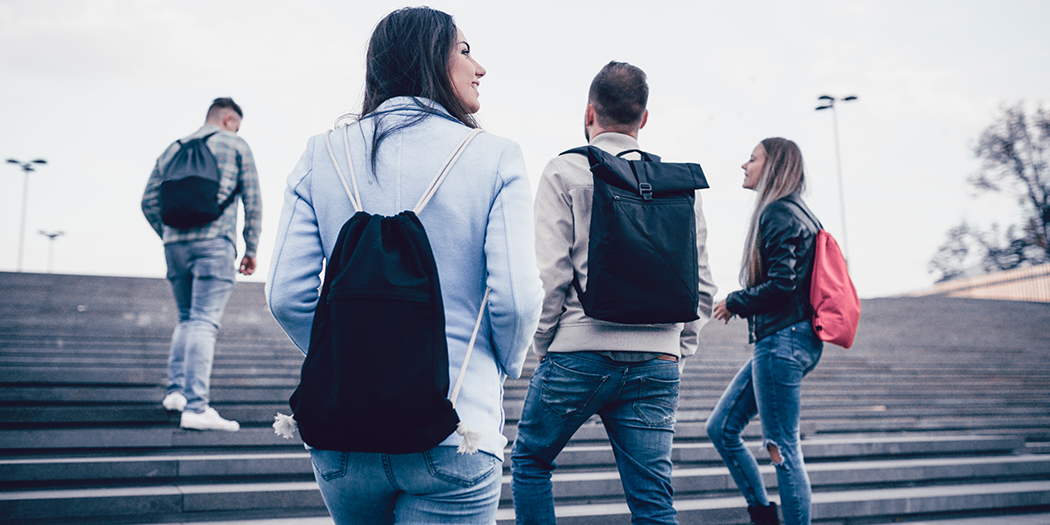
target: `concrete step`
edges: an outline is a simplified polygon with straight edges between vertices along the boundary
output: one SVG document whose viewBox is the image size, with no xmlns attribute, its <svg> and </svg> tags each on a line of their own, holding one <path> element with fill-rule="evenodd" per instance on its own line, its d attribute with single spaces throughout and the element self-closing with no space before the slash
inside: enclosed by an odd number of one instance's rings
<svg viewBox="0 0 1050 525">
<path fill-rule="evenodd" d="M 94 384 L 165 385 L 167 376 L 166 368 L 138 369 L 113 369 L 93 367 L 9 367 L 0 369 L 0 384 L 27 384 L 38 383 L 71 385 L 78 384 L 90 386 Z M 267 370 L 265 374 L 254 368 L 232 369 L 216 365 L 212 374 L 212 388 L 223 386 L 222 379 L 240 379 L 250 385 L 271 386 L 275 384 L 297 386 L 301 369 L 297 366 L 283 370 Z"/>
<path fill-rule="evenodd" d="M 260 443 L 259 436 L 253 436 L 250 442 L 237 446 L 245 452 L 237 453 L 228 445 L 225 453 L 168 453 L 159 445 L 155 449 L 139 450 L 122 447 L 108 450 L 93 446 L 92 455 L 73 455 L 9 458 L 0 459 L 0 483 L 22 484 L 27 483 L 37 484 L 51 481 L 83 484 L 140 478 L 149 480 L 204 477 L 214 479 L 226 477 L 283 475 L 290 474 L 312 476 L 309 455 L 300 443 L 289 441 L 274 445 L 270 442 Z M 973 457 L 1025 457 L 1008 455 L 1025 448 L 1020 438 L 1007 436 L 912 436 L 884 437 L 866 438 L 843 437 L 802 442 L 803 453 L 808 463 L 848 462 L 874 458 L 910 459 L 966 456 Z M 615 474 L 615 465 L 610 445 L 567 447 L 558 458 L 559 472 L 605 469 Z M 675 443 L 672 456 L 677 469 L 698 465 L 721 466 L 721 458 L 710 443 Z M 765 454 L 758 441 L 748 445 L 758 458 Z M 510 472 L 510 448 L 504 452 L 504 470 Z M 172 446 L 187 447 L 196 445 L 183 440 Z M 1036 461 L 1050 461 L 1050 456 L 1034 456 Z M 201 437 L 184 430 L 187 434 L 184 438 Z M 272 444 L 267 451 L 260 445 Z"/>
<path fill-rule="evenodd" d="M 290 510 L 311 510 L 318 514 L 326 511 L 315 481 L 293 482 L 166 485 L 65 490 L 35 490 L 0 492 L 0 523 L 8 521 L 117 518 L 122 519 L 150 516 L 161 519 L 189 517 L 206 513 L 249 511 L 286 512 Z"/>
<path fill-rule="evenodd" d="M 963 456 L 981 457 L 989 455 L 1009 455 L 1025 449 L 1023 440 L 1016 436 L 942 436 L 934 435 L 906 436 L 841 436 L 801 440 L 802 453 L 807 462 L 852 461 L 860 459 L 889 458 L 899 459 L 921 457 L 950 456 L 954 457 Z M 559 471 L 577 468 L 592 468 L 596 465 L 615 465 L 610 445 L 580 445 L 567 447 L 558 458 Z M 672 452 L 673 465 L 721 464 L 721 458 L 711 443 L 676 442 Z M 766 453 L 759 440 L 746 443 L 756 457 L 764 457 Z M 510 467 L 509 450 L 505 454 L 506 459 L 505 466 Z"/>
<path fill-rule="evenodd" d="M 0 449 L 8 456 L 15 454 L 55 453 L 64 454 L 75 454 L 87 451 L 121 449 L 158 449 L 169 448 L 178 449 L 197 448 L 278 447 L 303 446 L 299 439 L 289 440 L 276 436 L 270 426 L 242 426 L 240 431 L 232 432 L 184 430 L 173 424 L 169 426 L 147 427 L 96 427 L 57 429 L 16 429 L 0 431 Z"/>
<path fill-rule="evenodd" d="M 154 386 L 142 386 L 134 384 L 93 384 L 88 388 L 76 383 L 56 384 L 23 383 L 5 385 L 0 390 L 0 403 L 15 403 L 31 401 L 54 403 L 77 402 L 92 402 L 105 403 L 126 402 L 131 403 L 150 402 L 163 396 L 164 387 L 161 383 Z M 865 412 L 884 412 L 891 407 L 895 409 L 952 408 L 967 409 L 973 406 L 982 409 L 995 408 L 1008 409 L 1019 407 L 1028 410 L 1038 410 L 1036 404 L 1045 398 L 1041 394 L 1029 393 L 1009 396 L 1002 395 L 981 399 L 975 394 L 971 397 L 956 396 L 943 398 L 876 399 L 865 397 L 850 399 L 839 397 L 809 396 L 802 399 L 803 410 L 818 411 L 833 409 L 849 409 Z M 703 397 L 683 395 L 680 399 L 680 413 L 690 414 L 705 410 L 709 412 L 717 402 L 720 391 Z M 274 387 L 257 386 L 238 388 L 239 396 L 247 392 L 259 392 L 252 400 L 259 401 L 270 398 L 259 397 L 270 391 L 274 399 L 286 400 L 287 396 L 282 393 L 274 393 Z M 520 413 L 520 407 L 514 411 L 516 405 L 523 403 L 523 398 L 506 396 L 506 410 Z M 292 391 L 298 384 L 298 376 L 289 378 L 284 389 L 278 388 L 276 392 Z M 212 397 L 223 395 L 224 388 L 217 388 Z"/>
<path fill-rule="evenodd" d="M 823 420 L 803 419 L 800 426 L 802 435 L 808 439 L 830 434 L 887 434 L 910 433 L 932 434 L 943 433 L 988 435 L 999 434 L 1018 435 L 1029 441 L 1050 441 L 1050 416 L 1040 417 L 998 417 L 988 416 L 983 418 L 951 417 L 925 418 L 921 417 L 899 418 L 849 419 Z M 693 440 L 708 440 L 703 419 L 676 421 L 675 430 L 676 439 Z M 602 441 L 607 439 L 604 429 L 599 420 L 591 419 L 578 430 L 573 439 L 578 442 Z M 761 425 L 755 420 L 741 433 L 745 436 L 761 436 Z M 503 433 L 512 441 L 516 437 L 517 423 L 508 421 Z"/>
<path fill-rule="evenodd" d="M 1050 479 L 1050 457 L 1038 456 L 996 456 L 976 458 L 936 458 L 820 463 L 806 464 L 814 492 L 834 491 L 846 487 L 932 486 L 936 485 L 1024 480 Z M 614 469 L 589 472 L 555 473 L 552 477 L 554 499 L 562 505 L 582 501 L 622 501 L 624 494 L 618 473 Z M 736 486 L 727 469 L 723 466 L 703 468 L 674 468 L 672 482 L 677 499 L 725 494 L 737 494 Z M 776 475 L 773 466 L 767 465 L 760 468 L 766 485 L 771 494 L 775 493 Z M 511 477 L 506 474 L 500 500 L 506 505 L 511 505 Z"/>
<path fill-rule="evenodd" d="M 209 513 L 302 511 L 325 512 L 322 499 L 314 481 L 296 482 L 213 484 L 177 484 L 127 488 L 122 487 L 66 490 L 29 490 L 0 493 L 0 522 L 25 522 L 31 520 L 95 519 L 104 518 L 133 519 L 148 516 L 166 521 L 186 517 L 206 520 Z M 866 490 L 815 492 L 812 499 L 814 520 L 890 518 L 902 516 L 1039 506 L 1050 500 L 1050 481 L 1020 481 L 1016 482 L 883 488 Z M 729 524 L 747 523 L 744 500 L 740 497 L 677 498 L 675 505 L 682 523 Z M 588 504 L 560 504 L 555 508 L 559 523 L 572 525 L 630 523 L 630 513 L 625 503 L 592 503 Z M 513 507 L 502 506 L 497 515 L 497 523 L 513 523 Z"/>
<path fill-rule="evenodd" d="M 856 522 L 881 518 L 887 521 L 903 521 L 908 515 L 953 514 L 965 511 L 979 511 L 991 509 L 1013 509 L 1038 506 L 1045 506 L 1050 499 L 1050 481 L 1029 481 L 1011 483 L 953 485 L 929 487 L 896 488 L 815 493 L 812 499 L 812 519 L 837 523 Z M 746 503 L 742 497 L 675 500 L 681 523 L 700 523 L 716 525 L 739 525 L 750 523 L 746 513 Z M 630 523 L 630 512 L 625 503 L 605 503 L 601 504 L 564 505 L 555 507 L 559 525 L 625 525 Z M 497 523 L 503 525 L 514 524 L 513 508 L 501 508 L 497 515 Z"/>
<path fill-rule="evenodd" d="M 24 428 L 61 425 L 63 426 L 92 424 L 101 425 L 154 424 L 177 424 L 182 414 L 167 411 L 154 400 L 140 405 L 120 404 L 112 405 L 56 406 L 0 407 L 0 421 L 18 421 L 17 425 Z M 275 414 L 280 411 L 289 412 L 288 403 L 272 402 L 249 404 L 225 403 L 216 398 L 210 403 L 224 418 L 249 423 L 271 423 Z"/>
<path fill-rule="evenodd" d="M 83 405 L 132 404 L 158 405 L 167 392 L 165 386 L 103 385 L 94 385 L 90 388 L 67 384 L 63 385 L 41 386 L 37 385 L 22 387 L 8 386 L 0 389 L 0 402 L 8 406 L 24 405 L 30 403 L 38 405 L 58 406 L 73 404 Z M 240 403 L 277 403 L 285 405 L 289 397 L 294 390 L 296 382 L 290 382 L 283 386 L 263 386 L 239 387 L 222 381 L 213 384 L 221 387 L 214 390 L 211 396 L 212 402 L 219 404 Z"/>
<path fill-rule="evenodd" d="M 973 516 L 963 518 L 933 519 L 923 519 L 919 521 L 908 521 L 909 525 L 1045 525 L 1050 524 L 1050 513 L 1029 513 L 1025 512 L 1011 515 Z M 222 521 L 195 522 L 195 525 L 333 525 L 333 520 L 329 517 L 303 517 L 291 519 L 241 519 Z M 899 520 L 874 523 L 870 525 L 882 525 L 899 524 Z"/>
<path fill-rule="evenodd" d="M 35 485 L 51 482 L 86 484 L 114 483 L 124 480 L 176 480 L 194 478 L 207 478 L 211 479 L 283 476 L 295 476 L 307 481 L 314 479 L 309 454 L 301 446 L 297 452 L 271 452 L 208 454 L 174 454 L 109 457 L 89 457 L 5 459 L 0 460 L 0 477 L 5 483 Z"/>
<path fill-rule="evenodd" d="M 113 355 L 84 356 L 27 354 L 0 356 L 0 367 L 94 367 L 118 369 L 131 369 L 151 367 L 166 370 L 168 359 L 167 348 L 163 354 Z M 274 356 L 269 358 L 265 364 L 259 364 L 259 355 L 232 355 L 224 348 L 216 352 L 215 363 L 222 367 L 232 367 L 276 370 L 283 370 L 289 367 L 301 366 L 303 360 L 294 356 Z"/>
<path fill-rule="evenodd" d="M 973 429 L 972 422 L 992 423 L 999 422 L 1005 427 L 1017 428 L 1016 421 L 1027 423 L 1022 428 L 1029 428 L 1050 422 L 1050 418 L 1043 417 L 1044 410 L 1033 407 L 1016 406 L 1012 407 L 978 407 L 942 409 L 905 409 L 889 408 L 877 411 L 849 409 L 845 410 L 819 410 L 803 409 L 802 417 L 806 424 L 818 430 L 844 421 L 855 428 L 877 426 L 884 430 L 891 430 L 887 425 L 914 427 L 919 424 L 932 424 L 955 425 L 964 420 Z M 170 419 L 157 400 L 163 398 L 163 390 L 158 388 L 160 393 L 140 398 L 116 401 L 109 403 L 91 403 L 81 399 L 70 403 L 45 402 L 37 400 L 11 406 L 0 406 L 0 421 L 29 425 L 50 424 L 128 424 L 162 423 Z M 211 404 L 224 408 L 223 414 L 249 421 L 268 421 L 277 411 L 289 412 L 287 401 L 293 390 L 290 386 L 266 389 L 258 388 L 236 388 L 235 384 L 219 384 Z M 678 413 L 679 424 L 706 421 L 711 411 L 682 409 Z M 509 421 L 518 419 L 509 406 L 506 410 Z"/>
<path fill-rule="evenodd" d="M 1021 513 L 1012 515 L 976 516 L 970 516 L 961 518 L 955 517 L 944 519 L 923 519 L 908 521 L 909 525 L 1045 525 L 1050 524 L 1050 513 L 1042 512 L 1034 512 L 1032 513 Z M 900 520 L 891 522 L 880 522 L 871 525 L 889 525 L 893 523 L 900 523 Z"/>
</svg>

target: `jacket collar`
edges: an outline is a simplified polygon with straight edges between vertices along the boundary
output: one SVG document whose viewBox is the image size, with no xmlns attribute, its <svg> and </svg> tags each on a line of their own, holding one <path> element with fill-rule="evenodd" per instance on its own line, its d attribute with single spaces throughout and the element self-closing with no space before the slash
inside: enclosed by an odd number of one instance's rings
<svg viewBox="0 0 1050 525">
<path fill-rule="evenodd" d="M 458 121 L 440 104 L 432 100 L 420 97 L 401 96 L 391 98 L 385 101 L 374 111 L 367 116 L 377 116 L 382 114 L 397 113 L 404 115 L 411 111 L 428 111 L 436 113 L 446 118 Z"/>
</svg>

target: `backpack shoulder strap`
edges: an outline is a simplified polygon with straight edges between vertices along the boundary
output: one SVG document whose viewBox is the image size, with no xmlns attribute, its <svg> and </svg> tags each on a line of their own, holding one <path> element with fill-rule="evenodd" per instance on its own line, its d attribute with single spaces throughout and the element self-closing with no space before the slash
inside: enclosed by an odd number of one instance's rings
<svg viewBox="0 0 1050 525">
<path fill-rule="evenodd" d="M 450 402 L 454 406 L 464 379 L 466 371 L 480 327 L 491 289 L 487 287 L 482 300 L 482 304 L 473 330 L 464 359 L 455 384 L 449 397 Z"/>
<path fill-rule="evenodd" d="M 608 153 L 595 146 L 589 145 L 585 145 L 561 152 L 558 156 L 569 154 L 578 154 L 589 158 L 591 151 L 597 151 L 596 155 L 604 154 L 622 158 L 624 154 L 633 153 L 637 153 L 641 156 L 643 161 L 650 162 L 660 162 L 660 157 L 656 155 L 649 153 L 639 149 L 628 149 L 620 152 L 614 155 Z"/>
<path fill-rule="evenodd" d="M 332 149 L 330 139 L 331 129 L 325 136 L 326 146 L 334 167 L 353 207 L 356 212 L 363 211 L 359 198 L 354 194 L 359 194 L 356 177 L 350 152 L 347 131 L 347 126 L 343 126 L 343 133 L 344 143 L 350 174 L 353 183 L 355 191 L 351 191 Z"/>
<path fill-rule="evenodd" d="M 466 372 L 481 324 L 487 304 L 491 288 L 486 288 L 482 301 L 477 320 L 470 339 L 466 353 L 454 386 L 450 395 L 449 400 L 454 409 L 459 392 L 464 380 Z M 477 451 L 480 445 L 481 435 L 479 432 L 468 429 L 466 423 L 461 420 L 457 426 L 456 433 L 462 436 L 463 440 L 457 449 L 459 453 L 466 454 L 471 454 Z"/>
<path fill-rule="evenodd" d="M 413 210 L 418 215 L 434 195 L 446 176 L 467 146 L 483 130 L 474 128 L 453 151 L 437 173 Z M 360 199 L 360 193 L 351 157 L 347 131 L 347 126 L 343 126 L 344 145 L 349 167 L 350 176 L 353 186 L 352 191 L 335 157 L 330 142 L 331 130 L 325 135 L 326 144 L 331 160 L 352 205 L 356 211 L 364 211 Z"/>
<path fill-rule="evenodd" d="M 205 143 L 210 137 L 218 133 L 218 131 L 213 132 L 202 136 L 187 140 L 181 139 L 176 140 L 175 143 L 180 144 L 180 147 L 193 140 L 197 140 L 198 139 Z"/>
<path fill-rule="evenodd" d="M 468 133 L 457 147 L 451 153 L 414 208 L 413 212 L 418 215 L 437 191 L 437 190 L 453 166 L 473 139 L 483 131 L 478 128 L 474 128 Z"/>
<path fill-rule="evenodd" d="M 220 204 L 220 211 L 224 211 L 234 200 L 240 192 L 242 186 L 242 182 L 238 177 L 238 182 L 235 188 L 231 194 Z"/>
<path fill-rule="evenodd" d="M 627 149 L 616 154 L 616 157 L 622 158 L 625 154 L 632 153 L 636 153 L 641 156 L 643 161 L 648 162 L 660 162 L 660 157 L 656 155 L 649 153 L 639 149 Z"/>
<path fill-rule="evenodd" d="M 798 202 L 793 198 L 788 198 L 784 200 L 790 203 L 801 210 L 810 220 L 814 224 L 818 231 L 824 229 L 821 223 L 813 214 L 804 203 Z"/>
</svg>

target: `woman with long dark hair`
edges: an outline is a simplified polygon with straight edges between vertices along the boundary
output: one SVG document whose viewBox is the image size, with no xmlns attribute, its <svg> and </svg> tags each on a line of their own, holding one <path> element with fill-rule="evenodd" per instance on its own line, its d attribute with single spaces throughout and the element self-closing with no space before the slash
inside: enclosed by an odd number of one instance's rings
<svg viewBox="0 0 1050 525">
<path fill-rule="evenodd" d="M 767 138 L 755 147 L 748 161 L 742 166 L 745 172 L 743 187 L 758 192 L 745 243 L 740 279 L 744 289 L 732 293 L 714 307 L 713 317 L 726 322 L 735 315 L 748 319 L 750 343 L 754 343 L 754 352 L 726 389 L 707 422 L 707 432 L 748 503 L 752 522 L 757 525 L 779 524 L 776 505 L 770 502 L 756 460 L 741 439 L 741 431 L 756 414 L 761 418 L 764 444 L 776 468 L 779 494 L 785 523 L 791 525 L 810 524 L 811 490 L 799 444 L 799 432 L 801 381 L 818 363 L 824 346 L 811 325 L 812 312 L 809 297 L 815 238 L 819 228 L 800 196 L 805 184 L 802 156 L 796 143 L 782 138 Z"/>
<path fill-rule="evenodd" d="M 501 487 L 503 452 L 508 440 L 503 436 L 502 383 L 506 376 L 519 377 L 537 323 L 542 295 L 535 259 L 531 194 L 521 151 L 516 143 L 487 133 L 472 135 L 477 125 L 472 115 L 480 109 L 478 86 L 486 71 L 472 58 L 470 45 L 448 14 L 425 7 L 401 9 L 388 15 L 375 26 L 367 51 L 365 95 L 360 115 L 346 126 L 312 138 L 289 178 L 266 293 L 272 312 L 295 344 L 305 353 L 310 349 L 311 325 L 318 301 L 322 266 L 331 259 L 341 228 L 360 205 L 367 213 L 391 217 L 420 201 L 416 213 L 425 230 L 436 264 L 444 313 L 450 383 L 456 383 L 464 362 L 462 387 L 450 396 L 459 419 L 472 432 L 452 432 L 438 445 L 422 452 L 398 453 L 310 448 L 316 478 L 327 506 L 336 523 L 494 523 Z M 377 359 L 395 369 L 417 365 L 394 353 Z M 440 186 L 429 201 L 421 200 L 433 180 Z M 420 319 L 404 319 L 403 330 L 419 329 Z M 442 182 L 435 178 L 450 161 L 452 166 Z M 451 153 L 461 151 L 457 161 Z"/>
</svg>

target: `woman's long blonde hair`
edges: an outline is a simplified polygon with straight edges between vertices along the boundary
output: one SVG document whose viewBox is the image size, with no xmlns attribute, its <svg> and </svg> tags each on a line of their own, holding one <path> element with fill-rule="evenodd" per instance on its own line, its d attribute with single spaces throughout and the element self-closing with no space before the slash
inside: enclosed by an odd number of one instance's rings
<svg viewBox="0 0 1050 525">
<path fill-rule="evenodd" d="M 745 243 L 739 280 L 742 286 L 753 287 L 760 283 L 764 272 L 760 252 L 761 243 L 759 222 L 763 212 L 770 204 L 786 196 L 801 194 L 805 187 L 805 179 L 802 155 L 797 145 L 792 141 L 783 138 L 775 137 L 762 140 L 761 144 L 766 152 L 765 164 L 756 188 L 758 195 L 750 223 Z"/>
</svg>

